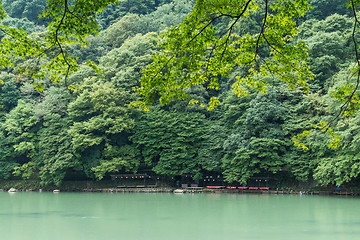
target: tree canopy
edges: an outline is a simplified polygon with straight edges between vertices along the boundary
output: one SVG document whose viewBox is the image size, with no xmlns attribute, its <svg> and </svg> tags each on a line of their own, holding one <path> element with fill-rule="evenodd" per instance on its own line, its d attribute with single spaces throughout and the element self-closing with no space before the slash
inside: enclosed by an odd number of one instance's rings
<svg viewBox="0 0 360 240">
<path fill-rule="evenodd" d="M 359 181 L 359 158 L 357 149 L 360 124 L 357 113 L 359 74 L 357 1 L 349 0 L 347 9 L 344 1 L 269 0 L 125 1 L 43 0 L 19 1 L 2 1 L 1 21 L 0 66 L 0 179 L 7 179 L 16 176 L 41 180 L 43 184 L 60 184 L 68 178 L 93 179 L 109 179 L 109 174 L 148 171 L 171 177 L 187 174 L 198 180 L 208 173 L 222 175 L 226 181 L 235 184 L 247 183 L 251 178 L 264 176 L 287 182 L 301 181 L 311 183 L 314 179 L 320 184 L 351 184 Z M 151 111 L 139 111 L 136 105 Z"/>
</svg>

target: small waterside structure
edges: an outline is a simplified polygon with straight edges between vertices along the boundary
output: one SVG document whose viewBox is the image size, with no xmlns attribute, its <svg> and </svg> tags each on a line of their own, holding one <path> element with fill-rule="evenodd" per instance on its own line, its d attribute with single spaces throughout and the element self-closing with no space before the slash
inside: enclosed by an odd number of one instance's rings
<svg viewBox="0 0 360 240">
<path fill-rule="evenodd" d="M 112 182 L 113 180 L 115 184 L 114 188 L 155 188 L 157 187 L 157 183 L 160 179 L 160 177 L 158 176 L 152 176 L 145 173 L 146 174 L 125 174 L 111 175 Z"/>
</svg>

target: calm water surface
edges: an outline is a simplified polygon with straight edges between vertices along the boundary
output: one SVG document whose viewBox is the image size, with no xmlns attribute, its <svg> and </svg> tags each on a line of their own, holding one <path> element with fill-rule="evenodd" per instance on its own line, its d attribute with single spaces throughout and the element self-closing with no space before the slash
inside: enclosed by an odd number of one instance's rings
<svg viewBox="0 0 360 240">
<path fill-rule="evenodd" d="M 37 193 L 0 193 L 0 217 L 1 239 L 22 240 L 93 240 L 121 239 L 128 240 L 138 240 L 142 239 L 151 240 L 224 240 L 229 239 L 260 240 L 295 240 L 300 239 L 313 240 L 343 240 L 360 238 L 360 198 L 344 198 L 313 196 L 218 194 L 128 194 L 116 193 L 112 194 L 100 193 Z"/>
</svg>

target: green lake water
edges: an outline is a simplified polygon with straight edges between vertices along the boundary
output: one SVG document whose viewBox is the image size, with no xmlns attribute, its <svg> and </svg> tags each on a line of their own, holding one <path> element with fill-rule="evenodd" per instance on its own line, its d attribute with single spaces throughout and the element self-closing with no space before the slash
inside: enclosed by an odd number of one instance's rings
<svg viewBox="0 0 360 240">
<path fill-rule="evenodd" d="M 151 193 L 147 194 L 123 193 L 36 193 L 5 193 L 0 193 L 0 217 L 1 239 L 12 240 L 111 240 L 117 239 L 128 240 L 225 240 L 229 239 L 270 240 L 294 240 L 298 239 L 315 240 L 335 240 L 360 239 L 360 198 L 345 198 L 314 196 L 282 195 L 208 194 L 163 194 Z"/>
</svg>

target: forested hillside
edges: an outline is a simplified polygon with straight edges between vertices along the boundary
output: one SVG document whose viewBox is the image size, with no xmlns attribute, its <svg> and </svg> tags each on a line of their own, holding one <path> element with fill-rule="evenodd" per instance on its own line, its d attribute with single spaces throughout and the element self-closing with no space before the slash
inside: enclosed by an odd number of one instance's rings
<svg viewBox="0 0 360 240">
<path fill-rule="evenodd" d="M 162 36 L 169 28 L 180 23 L 191 11 L 194 5 L 193 0 L 127 0 L 107 7 L 97 18 L 100 28 L 98 36 L 87 36 L 88 46 L 73 45 L 67 46 L 66 51 L 75 55 L 81 68 L 58 83 L 53 83 L 49 75 L 35 79 L 28 74 L 22 74 L 22 69 L 34 62 L 30 59 L 16 58 L 14 67 L 1 67 L 0 78 L 3 82 L 0 87 L 0 179 L 20 177 L 41 180 L 43 184 L 53 183 L 59 186 L 64 179 L 76 178 L 101 180 L 116 172 L 125 173 L 139 172 L 151 168 L 156 174 L 168 176 L 192 175 L 194 179 L 200 179 L 207 173 L 222 174 L 228 183 L 246 183 L 252 176 L 264 176 L 285 179 L 290 182 L 298 181 L 307 182 L 313 179 L 324 185 L 331 184 L 355 183 L 359 180 L 360 166 L 360 117 L 358 113 L 342 118 L 336 118 L 342 104 L 333 95 L 345 85 L 356 85 L 357 75 L 350 71 L 355 61 L 354 44 L 352 37 L 354 19 L 344 0 L 311 0 L 312 7 L 305 16 L 298 19 L 299 33 L 292 41 L 305 43 L 308 49 L 310 69 L 315 77 L 308 79 L 309 91 L 305 93 L 300 89 L 291 89 L 275 75 L 263 76 L 254 74 L 256 79 L 270 83 L 264 92 L 249 87 L 246 95 L 238 96 L 233 86 L 238 76 L 244 76 L 249 70 L 243 66 L 233 66 L 229 75 L 220 76 L 219 86 L 210 87 L 200 84 L 188 88 L 184 91 L 191 98 L 182 100 L 169 100 L 166 105 L 161 104 L 157 94 L 154 98 L 148 112 L 136 106 L 141 97 L 135 89 L 139 88 L 143 69 L 153 62 L 153 55 L 161 50 Z M 2 4 L 8 15 L 2 24 L 26 30 L 32 37 L 40 38 L 47 30 L 48 18 L 37 18 L 46 6 L 46 0 L 3 0 Z M 264 12 L 260 10 L 232 27 L 232 34 L 242 36 L 260 31 Z M 319 122 L 331 122 L 334 135 L 314 128 Z M 213 23 L 219 33 L 231 25 L 231 20 L 220 20 Z M 310 129 L 307 137 L 302 140 L 303 147 L 296 146 L 292 138 Z M 269 49 L 265 46 L 259 49 L 259 53 L 264 59 L 269 58 Z M 214 109 L 207 107 L 214 97 L 220 102 Z M 338 148 L 329 148 L 334 137 L 339 138 Z M 38 64 L 50 62 L 52 56 L 42 56 Z M 88 60 L 92 60 L 98 68 L 88 64 Z M 41 89 L 34 87 L 41 84 Z"/>
</svg>

